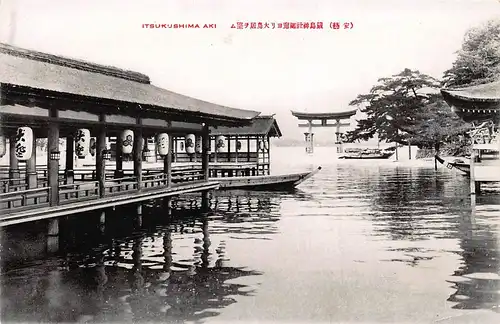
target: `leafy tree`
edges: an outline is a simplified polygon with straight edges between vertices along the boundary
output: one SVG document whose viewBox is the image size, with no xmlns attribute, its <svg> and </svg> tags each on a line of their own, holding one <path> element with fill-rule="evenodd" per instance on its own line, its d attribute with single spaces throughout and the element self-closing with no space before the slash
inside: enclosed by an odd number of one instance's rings
<svg viewBox="0 0 500 324">
<path fill-rule="evenodd" d="M 367 140 L 374 137 L 376 133 L 379 139 L 402 144 L 407 144 L 409 139 L 415 131 L 415 125 L 420 122 L 417 119 L 418 114 L 431 100 L 435 100 L 434 96 L 430 96 L 424 92 L 434 88 L 436 92 L 440 83 L 435 79 L 418 71 L 414 71 L 406 69 L 400 73 L 391 77 L 382 78 L 378 80 L 378 84 L 373 87 L 368 94 L 359 95 L 355 100 L 351 101 L 350 105 L 354 105 L 365 106 L 360 110 L 368 116 L 364 120 L 359 120 L 356 128 L 352 131 L 347 132 L 346 136 L 348 142 L 363 140 Z"/>
<path fill-rule="evenodd" d="M 406 145 L 410 144 L 422 147 L 433 148 L 438 152 L 442 144 L 457 141 L 459 133 L 464 135 L 470 129 L 470 125 L 464 122 L 455 114 L 451 110 L 439 93 L 439 81 L 429 76 L 416 71 L 405 69 L 404 71 L 389 78 L 381 78 L 368 94 L 360 95 L 349 104 L 354 105 L 366 105 L 361 111 L 367 114 L 365 119 L 359 120 L 356 129 L 345 134 L 349 142 L 372 139 L 377 133 L 379 139 Z"/>
<path fill-rule="evenodd" d="M 449 87 L 453 87 L 485 83 L 492 81 L 500 76 L 500 20 L 492 20 L 481 26 L 469 30 L 465 35 L 462 47 L 457 53 L 457 58 L 452 67 L 444 73 L 444 86 Z"/>
<path fill-rule="evenodd" d="M 471 125 L 466 123 L 453 112 L 451 110 L 445 101 L 438 95 L 434 95 L 431 103 L 425 106 L 415 116 L 416 121 L 413 125 L 409 127 L 412 135 L 412 143 L 416 143 L 421 147 L 432 148 L 438 153 L 443 143 L 446 143 L 455 147 L 455 152 L 451 152 L 455 154 L 460 153 L 462 147 L 466 145 L 467 141 L 467 132 L 471 129 Z"/>
</svg>

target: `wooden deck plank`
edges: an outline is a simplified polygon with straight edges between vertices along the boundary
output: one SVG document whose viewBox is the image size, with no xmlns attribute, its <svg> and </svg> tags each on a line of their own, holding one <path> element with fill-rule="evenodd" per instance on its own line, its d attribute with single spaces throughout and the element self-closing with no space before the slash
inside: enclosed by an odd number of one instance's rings
<svg viewBox="0 0 500 324">
<path fill-rule="evenodd" d="M 203 181 L 193 183 L 176 185 L 169 188 L 161 187 L 156 189 L 155 187 L 133 192 L 127 192 L 123 194 L 109 196 L 102 198 L 92 199 L 70 203 L 52 207 L 45 207 L 13 212 L 3 211 L 0 217 L 0 227 L 50 218 L 58 217 L 76 213 L 84 212 L 133 203 L 154 199 L 172 196 L 187 193 L 197 192 L 216 189 L 219 187 L 219 183 L 214 181 Z"/>
</svg>

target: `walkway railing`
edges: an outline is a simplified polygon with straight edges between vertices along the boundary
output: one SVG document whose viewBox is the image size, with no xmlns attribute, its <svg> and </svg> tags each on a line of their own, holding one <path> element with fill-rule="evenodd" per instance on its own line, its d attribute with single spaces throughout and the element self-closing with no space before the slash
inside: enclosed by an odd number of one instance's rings
<svg viewBox="0 0 500 324">
<path fill-rule="evenodd" d="M 61 203 L 67 202 L 71 202 L 76 200 L 89 199 L 99 198 L 99 184 L 98 180 L 93 182 L 79 183 L 67 184 L 59 186 L 59 199 Z"/>
<path fill-rule="evenodd" d="M 124 170 L 125 176 L 118 178 L 114 178 L 115 170 L 106 170 L 106 178 L 104 182 L 104 186 L 101 188 L 96 178 L 95 170 L 81 170 L 75 170 L 74 183 L 67 184 L 63 174 L 59 174 L 58 201 L 59 206 L 83 200 L 94 200 L 104 197 L 125 194 L 132 194 L 136 191 L 139 191 L 139 183 L 137 177 L 128 175 L 133 174 L 133 170 Z M 3 212 L 8 213 L 18 210 L 49 206 L 51 198 L 51 191 L 47 184 L 47 179 L 43 176 L 46 170 L 38 170 L 39 177 L 37 182 L 38 188 L 28 189 L 26 180 L 22 173 L 20 178 L 10 179 L 0 179 L 0 214 Z M 145 190 L 167 188 L 169 184 L 173 187 L 191 182 L 195 183 L 205 180 L 201 167 L 190 167 L 176 168 L 172 170 L 170 180 L 162 168 L 143 170 L 141 185 L 141 189 Z"/>
<path fill-rule="evenodd" d="M 104 196 L 108 193 L 114 193 L 128 191 L 132 190 L 136 190 L 138 189 L 138 185 L 137 178 L 135 177 L 122 177 L 124 178 L 119 178 L 106 180 L 105 184 L 104 185 Z"/>
<path fill-rule="evenodd" d="M 40 188 L 30 189 L 26 190 L 9 192 L 0 194 L 0 207 L 3 208 L 16 209 L 26 207 L 33 205 L 49 205 L 50 187 L 42 187 Z"/>
</svg>

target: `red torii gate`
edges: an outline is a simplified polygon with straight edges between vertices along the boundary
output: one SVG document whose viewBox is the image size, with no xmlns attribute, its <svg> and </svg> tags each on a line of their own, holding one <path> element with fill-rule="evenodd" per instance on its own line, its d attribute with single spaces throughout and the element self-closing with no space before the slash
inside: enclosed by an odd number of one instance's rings
<svg viewBox="0 0 500 324">
<path fill-rule="evenodd" d="M 299 127 L 307 127 L 309 131 L 304 133 L 305 137 L 306 145 L 306 152 L 312 155 L 314 148 L 313 134 L 312 128 L 317 127 L 336 127 L 336 138 L 337 152 L 342 154 L 342 140 L 341 136 L 340 127 L 346 127 L 350 126 L 350 122 L 345 123 L 341 123 L 342 120 L 349 120 L 351 116 L 356 115 L 357 109 L 347 111 L 326 113 L 312 113 L 291 111 L 292 115 L 300 120 L 305 120 L 308 122 L 303 124 L 298 124 Z M 321 123 L 314 123 L 317 119 Z M 329 123 L 330 120 L 336 121 L 333 123 Z"/>
</svg>

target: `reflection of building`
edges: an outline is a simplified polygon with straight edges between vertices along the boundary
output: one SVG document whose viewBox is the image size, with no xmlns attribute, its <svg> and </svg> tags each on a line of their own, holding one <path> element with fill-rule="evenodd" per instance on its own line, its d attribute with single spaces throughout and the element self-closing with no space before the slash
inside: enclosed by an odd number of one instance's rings
<svg viewBox="0 0 500 324">
<path fill-rule="evenodd" d="M 477 224 L 471 216 L 462 216 L 459 228 L 461 254 L 463 263 L 461 267 L 453 273 L 454 279 L 448 280 L 456 290 L 449 298 L 448 301 L 456 303 L 452 308 L 463 309 L 491 309 L 498 306 L 500 302 L 500 297 L 498 293 L 500 290 L 500 277 L 498 273 L 500 266 L 500 243 L 497 230 L 487 225 Z"/>
<path fill-rule="evenodd" d="M 156 230 L 155 234 L 146 235 L 137 231 L 132 238 L 132 227 L 128 228 L 128 236 L 98 249 L 89 246 L 87 250 L 67 254 L 68 262 L 79 266 L 70 268 L 54 265 L 51 271 L 34 273 L 27 277 L 25 273 L 30 273 L 32 268 L 23 268 L 23 275 L 14 274 L 12 279 L 6 278 L 2 291 L 2 320 L 7 321 L 15 319 L 22 322 L 42 320 L 62 322 L 77 321 L 81 320 L 99 322 L 145 321 L 158 322 L 194 321 L 217 314 L 216 310 L 228 306 L 236 301 L 228 296 L 252 294 L 248 289 L 242 292 L 243 285 L 228 283 L 228 280 L 244 276 L 260 275 L 258 272 L 228 266 L 229 259 L 225 252 L 225 245 L 223 241 L 211 242 L 209 234 L 209 223 L 206 218 L 194 225 L 180 221 Z"/>
</svg>

